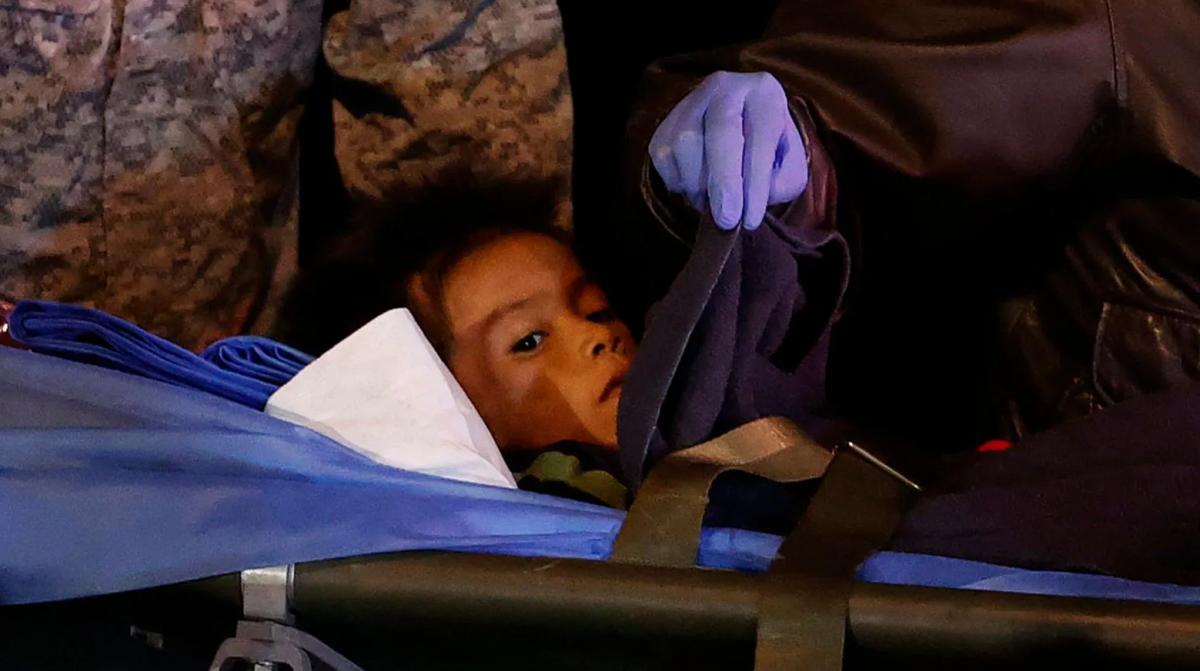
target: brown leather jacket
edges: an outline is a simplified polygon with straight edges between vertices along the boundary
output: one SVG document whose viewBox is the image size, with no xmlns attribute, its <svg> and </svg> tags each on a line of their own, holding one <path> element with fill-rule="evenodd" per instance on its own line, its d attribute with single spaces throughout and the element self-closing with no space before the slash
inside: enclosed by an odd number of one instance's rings
<svg viewBox="0 0 1200 671">
<path fill-rule="evenodd" d="M 659 62 L 643 81 L 643 99 L 630 124 L 633 198 L 642 199 L 646 143 L 655 126 L 689 89 L 713 70 L 769 71 L 812 110 L 820 138 L 834 158 L 840 190 L 837 227 L 852 240 L 852 285 L 845 318 L 834 333 L 829 390 L 845 413 L 949 449 L 1003 433 L 1014 439 L 1142 394 L 1200 379 L 1200 46 L 1200 5 L 1190 0 L 911 0 L 905 2 L 794 0 L 782 3 L 763 39 L 749 45 Z M 649 267 L 643 259 L 678 256 L 678 241 L 652 233 L 658 244 L 631 245 L 622 268 Z M 623 232 L 645 238 L 646 207 Z M 661 296 L 664 274 L 645 280 Z"/>
</svg>

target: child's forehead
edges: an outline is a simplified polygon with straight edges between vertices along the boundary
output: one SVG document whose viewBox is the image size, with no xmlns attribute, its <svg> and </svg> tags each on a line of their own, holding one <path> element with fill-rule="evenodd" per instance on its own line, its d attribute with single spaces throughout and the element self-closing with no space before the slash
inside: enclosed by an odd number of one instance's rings
<svg viewBox="0 0 1200 671">
<path fill-rule="evenodd" d="M 442 293 L 443 307 L 452 325 L 459 326 L 484 323 L 497 309 L 520 303 L 525 304 L 540 299 L 553 298 L 569 294 L 586 281 L 584 272 L 570 248 L 551 236 L 534 233 L 516 233 L 490 241 L 463 257 L 446 276 Z"/>
<path fill-rule="evenodd" d="M 447 274 L 446 283 L 486 283 L 503 279 L 513 280 L 532 275 L 543 276 L 545 280 L 564 272 L 573 273 L 581 267 L 572 249 L 563 242 L 549 235 L 535 232 L 513 232 L 488 241 L 476 247 L 462 257 Z"/>
</svg>

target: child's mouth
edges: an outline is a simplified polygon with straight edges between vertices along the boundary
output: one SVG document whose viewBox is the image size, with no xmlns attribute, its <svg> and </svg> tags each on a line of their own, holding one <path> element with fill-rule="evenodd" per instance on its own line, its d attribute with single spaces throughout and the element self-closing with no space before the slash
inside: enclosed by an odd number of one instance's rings
<svg viewBox="0 0 1200 671">
<path fill-rule="evenodd" d="M 614 377 L 604 388 L 599 398 L 600 403 L 607 402 L 610 398 L 619 393 L 623 385 L 624 379 L 624 375 L 622 374 Z"/>
</svg>

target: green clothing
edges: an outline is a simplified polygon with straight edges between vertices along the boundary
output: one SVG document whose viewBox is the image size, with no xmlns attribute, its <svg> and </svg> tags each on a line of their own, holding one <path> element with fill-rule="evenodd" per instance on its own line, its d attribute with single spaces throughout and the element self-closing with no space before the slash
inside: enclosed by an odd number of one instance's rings
<svg viewBox="0 0 1200 671">
<path fill-rule="evenodd" d="M 603 469 L 585 470 L 578 457 L 559 451 L 542 452 L 525 470 L 513 474 L 520 488 L 564 497 L 591 501 L 619 509 L 626 509 L 627 489 L 614 475 Z"/>
</svg>

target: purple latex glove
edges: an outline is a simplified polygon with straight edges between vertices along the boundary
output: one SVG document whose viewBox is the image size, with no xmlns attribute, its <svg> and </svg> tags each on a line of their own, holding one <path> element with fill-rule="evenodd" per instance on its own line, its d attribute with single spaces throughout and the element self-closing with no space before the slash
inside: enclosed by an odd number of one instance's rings
<svg viewBox="0 0 1200 671">
<path fill-rule="evenodd" d="M 730 230 L 740 224 L 751 231 L 761 225 L 767 206 L 792 201 L 802 194 L 808 183 L 808 157 L 798 129 L 790 114 L 787 96 L 779 82 L 771 74 L 718 72 L 707 78 L 675 107 L 655 131 L 649 147 L 652 162 L 669 191 L 684 195 L 701 212 L 708 205 L 718 226 Z"/>
</svg>

